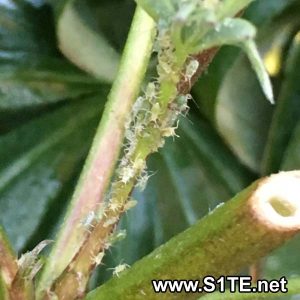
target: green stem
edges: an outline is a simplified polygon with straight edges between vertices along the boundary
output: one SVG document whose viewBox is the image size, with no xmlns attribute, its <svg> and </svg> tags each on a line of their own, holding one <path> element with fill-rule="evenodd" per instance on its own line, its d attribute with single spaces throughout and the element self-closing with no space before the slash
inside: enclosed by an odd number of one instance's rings
<svg viewBox="0 0 300 300">
<path fill-rule="evenodd" d="M 2 292 L 7 294 L 8 290 L 10 289 L 14 279 L 18 271 L 17 260 L 16 256 L 13 252 L 8 240 L 1 226 L 0 227 L 0 275 L 1 287 L 0 296 Z"/>
<path fill-rule="evenodd" d="M 31 300 L 33 296 L 33 287 L 32 283 L 23 278 L 20 274 L 19 269 L 17 262 L 17 258 L 13 251 L 5 234 L 1 226 L 0 227 L 0 295 L 0 299 L 7 300 Z"/>
<path fill-rule="evenodd" d="M 257 181 L 237 195 L 233 199 L 217 209 L 184 232 L 175 237 L 136 263 L 128 270 L 121 273 L 119 278 L 112 279 L 99 288 L 88 294 L 86 300 L 108 300 L 171 299 L 197 299 L 200 294 L 154 294 L 151 283 L 152 279 L 197 279 L 208 275 L 216 277 L 235 274 L 244 267 L 264 256 L 282 244 L 300 231 L 300 205 L 298 199 L 300 188 L 300 171 L 284 172 Z"/>
<path fill-rule="evenodd" d="M 85 217 L 91 212 L 96 211 L 99 206 L 103 201 L 104 195 L 110 182 L 119 153 L 122 146 L 124 134 L 124 124 L 141 85 L 151 54 L 155 32 L 155 23 L 139 6 L 136 11 L 126 45 L 117 77 L 114 83 L 108 99 L 104 113 L 99 126 L 91 149 L 78 184 L 69 207 L 65 221 L 59 234 L 58 239 L 50 256 L 38 288 L 38 293 L 40 298 L 42 291 L 49 288 L 53 282 L 63 271 L 71 261 L 80 248 L 86 236 L 86 230 L 80 224 Z"/>
</svg>

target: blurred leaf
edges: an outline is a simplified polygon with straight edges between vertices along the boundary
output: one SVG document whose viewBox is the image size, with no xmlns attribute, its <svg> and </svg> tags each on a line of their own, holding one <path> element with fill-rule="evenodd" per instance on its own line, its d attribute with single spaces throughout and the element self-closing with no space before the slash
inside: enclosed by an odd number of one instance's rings
<svg viewBox="0 0 300 300">
<path fill-rule="evenodd" d="M 263 169 L 266 174 L 278 171 L 282 160 L 286 150 L 286 147 L 290 140 L 293 131 L 297 123 L 300 119 L 300 89 L 299 85 L 300 77 L 300 72 L 299 68 L 300 64 L 300 43 L 295 43 L 295 44 L 288 58 L 283 76 L 284 76 L 284 80 L 281 86 L 281 89 L 277 103 L 275 112 L 273 117 L 267 144 L 264 156 L 264 162 Z M 285 168 L 289 168 L 295 162 L 297 166 L 297 151 L 294 151 L 294 154 L 290 153 L 289 157 L 285 157 L 289 161 L 284 163 Z M 291 145 L 292 149 L 288 150 L 293 152 L 293 145 Z M 298 135 L 293 143 L 297 141 Z M 294 155 L 291 158 L 290 155 Z M 298 166 L 300 168 L 299 163 Z"/>
<path fill-rule="evenodd" d="M 197 82 L 193 89 L 193 93 L 202 113 L 213 123 L 215 120 L 215 105 L 218 92 L 223 79 L 227 72 L 238 57 L 240 50 L 233 47 L 226 46 L 221 48 L 212 62 L 208 70 Z M 273 21 L 275 17 L 280 16 L 280 13 L 299 0 L 290 0 L 286 1 L 276 0 L 265 0 L 263 1 L 253 1 L 251 5 L 248 7 L 243 15 L 244 18 L 259 26 L 258 37 L 260 48 L 265 44 L 269 47 L 272 40 L 277 33 L 282 31 L 282 22 L 280 23 L 281 27 L 276 25 L 279 23 L 277 19 Z M 296 18 L 292 21 L 289 17 L 284 23 L 296 22 Z M 261 28 L 263 24 L 264 26 L 263 31 Z"/>
<path fill-rule="evenodd" d="M 237 155 L 241 161 L 254 171 L 259 172 L 261 161 L 273 108 L 264 98 L 256 78 L 245 57 L 241 56 L 234 64 L 224 79 L 218 95 L 218 100 L 216 108 L 216 121 L 218 129 L 220 133 L 228 144 Z"/>
<path fill-rule="evenodd" d="M 56 46 L 54 27 L 52 12 L 49 6 L 44 5 L 39 7 L 35 7 L 23 0 L 5 3 L 0 3 L 0 87 L 0 111 L 16 110 L 44 105 L 48 103 L 55 102 L 69 98 L 73 98 L 99 90 L 99 83 L 77 69 L 60 56 Z"/>
<path fill-rule="evenodd" d="M 33 233 L 52 202 L 59 194 L 68 180 L 73 176 L 78 164 L 86 154 L 96 127 L 101 107 L 101 96 L 89 98 L 68 106 L 63 106 L 55 111 L 41 117 L 0 138 L 0 155 L 1 159 L 0 166 L 0 221 L 5 227 L 9 237 L 16 249 L 20 250 Z"/>
<path fill-rule="evenodd" d="M 11 60 L 4 62 L 0 65 L 0 110 L 4 111 L 13 110 L 17 110 L 35 107 L 63 100 L 75 98 L 79 96 L 89 94 L 102 88 L 97 81 L 81 73 L 63 60 L 46 58 L 44 61 L 31 58 L 32 60 L 25 62 Z"/>
<path fill-rule="evenodd" d="M 237 57 L 237 55 L 240 51 L 240 49 L 230 46 L 223 46 L 219 51 L 209 67 L 208 71 L 200 78 L 193 88 L 193 94 L 201 112 L 214 124 L 215 118 L 215 107 L 217 94 L 223 78 Z"/>
<path fill-rule="evenodd" d="M 252 21 L 255 25 L 259 26 L 263 25 L 267 25 L 272 19 L 273 18 L 277 16 L 289 6 L 298 1 L 299 0 L 284 0 L 286 1 L 278 0 L 265 0 L 261 1 L 255 1 L 250 5 L 245 14 L 245 18 L 246 18 Z"/>
<path fill-rule="evenodd" d="M 112 82 L 115 77 L 117 70 L 119 61 L 119 57 L 115 50 L 108 43 L 103 34 L 95 24 L 95 18 L 94 11 L 90 9 L 86 1 L 80 0 L 66 0 L 64 1 L 56 1 L 57 34 L 58 38 L 59 46 L 61 50 L 67 58 L 79 67 L 95 76 L 99 79 L 108 82 Z"/>
<path fill-rule="evenodd" d="M 298 124 L 295 129 L 292 135 L 289 143 L 285 150 L 282 163 L 280 167 L 281 170 L 291 170 L 300 169 L 300 116 L 298 119 Z"/>
<path fill-rule="evenodd" d="M 1 26 L 0 33 L 0 58 L 3 59 L 13 58 L 18 59 L 26 58 L 28 54 L 49 56 L 58 54 L 55 42 L 55 35 L 53 18 L 51 9 L 47 6 L 35 7 L 28 2 L 23 0 L 9 0 L 0 2 L 0 11 L 1 17 L 0 22 Z"/>
<path fill-rule="evenodd" d="M 135 8 L 135 4 L 133 0 L 101 0 L 101 6 L 98 0 L 91 0 L 85 6 L 94 23 L 94 27 L 95 27 L 97 31 L 101 31 L 102 33 L 109 42 L 118 52 L 122 52 L 127 36 L 131 23 Z"/>
<path fill-rule="evenodd" d="M 300 276 L 300 256 L 299 252 L 300 242 L 300 237 L 299 235 L 290 241 L 285 245 L 279 249 L 273 252 L 266 260 L 264 268 L 264 276 L 268 278 L 279 278 L 283 276 L 289 277 Z"/>
</svg>

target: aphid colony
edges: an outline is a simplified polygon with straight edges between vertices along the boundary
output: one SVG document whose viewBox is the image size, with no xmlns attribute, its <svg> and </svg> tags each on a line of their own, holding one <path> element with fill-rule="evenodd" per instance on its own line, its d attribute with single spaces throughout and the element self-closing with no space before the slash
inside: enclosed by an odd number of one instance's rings
<svg viewBox="0 0 300 300">
<path fill-rule="evenodd" d="M 177 90 L 177 84 L 181 77 L 185 77 L 189 82 L 197 70 L 199 64 L 194 60 L 189 60 L 186 66 L 185 74 L 182 74 L 182 70 L 176 67 L 174 52 L 168 32 L 163 30 L 159 35 L 157 39 L 158 59 L 158 66 L 157 68 L 158 76 L 157 80 L 147 84 L 142 95 L 137 98 L 132 107 L 131 113 L 125 125 L 125 140 L 123 154 L 120 159 L 115 173 L 115 177 L 110 187 L 105 203 L 100 212 L 90 212 L 82 222 L 82 226 L 90 233 L 100 224 L 103 230 L 111 230 L 113 231 L 122 213 L 127 211 L 136 205 L 136 201 L 129 198 L 128 195 L 134 186 L 144 189 L 149 178 L 151 176 L 147 170 L 145 159 L 150 153 L 155 152 L 163 146 L 165 137 L 173 137 L 177 136 L 176 131 L 178 127 L 180 114 L 185 116 L 189 108 L 187 103 L 191 96 L 179 94 Z M 124 232 L 119 232 L 107 238 L 103 243 L 101 251 L 91 254 L 91 261 L 96 266 L 100 264 L 104 255 L 104 251 L 110 247 L 112 243 L 125 236 Z M 167 99 L 163 94 L 164 87 L 167 82 L 174 92 Z M 118 276 L 118 274 L 128 267 L 126 264 L 121 264 L 114 269 L 114 275 Z"/>
</svg>

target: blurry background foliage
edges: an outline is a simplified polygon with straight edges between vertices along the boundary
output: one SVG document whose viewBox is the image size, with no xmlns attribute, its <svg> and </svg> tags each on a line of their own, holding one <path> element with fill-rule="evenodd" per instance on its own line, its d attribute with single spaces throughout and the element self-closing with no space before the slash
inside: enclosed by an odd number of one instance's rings
<svg viewBox="0 0 300 300">
<path fill-rule="evenodd" d="M 42 0 L 0 0 L 0 221 L 18 253 L 31 249 L 41 240 L 54 237 L 77 180 L 96 128 L 111 84 L 115 75 L 135 6 L 133 0 L 46 1 Z M 273 172 L 300 168 L 300 0 L 260 0 L 254 2 L 243 15 L 258 27 L 257 40 L 267 68 L 272 78 L 277 103 L 273 107 L 265 100 L 255 76 L 246 58 L 236 47 L 222 47 L 208 70 L 195 86 L 189 115 L 181 120 L 178 132 L 181 138 L 169 139 L 166 146 L 148 161 L 153 174 L 145 191 L 135 190 L 134 197 L 140 201 L 136 208 L 123 217 L 120 226 L 127 229 L 127 238 L 117 244 L 106 258 L 104 267 L 95 274 L 91 284 L 104 280 L 112 274 L 106 269 L 121 262 L 132 263 L 189 226 L 257 178 Z M 275 277 L 300 275 L 300 237 L 296 238 L 270 255 L 266 260 L 264 275 L 271 278 Z M 147 76 L 153 76 L 154 57 Z"/>
</svg>

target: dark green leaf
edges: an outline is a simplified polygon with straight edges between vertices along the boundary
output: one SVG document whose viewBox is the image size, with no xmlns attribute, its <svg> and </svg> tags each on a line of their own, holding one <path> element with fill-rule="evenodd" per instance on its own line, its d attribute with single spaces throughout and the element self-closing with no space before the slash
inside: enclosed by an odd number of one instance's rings
<svg viewBox="0 0 300 300">
<path fill-rule="evenodd" d="M 99 83 L 74 67 L 61 56 L 56 47 L 53 17 L 51 7 L 44 5 L 39 7 L 35 7 L 24 1 L 20 0 L 10 4 L 11 6 L 0 4 L 0 104 L 0 111 L 14 110 L 39 106 L 49 103 L 55 102 L 69 98 L 73 98 L 99 90 Z"/>
<path fill-rule="evenodd" d="M 300 72 L 299 68 L 300 64 L 300 44 L 295 44 L 288 58 L 283 76 L 284 78 L 278 99 L 276 109 L 273 117 L 264 159 L 264 164 L 263 168 L 265 173 L 271 173 L 279 170 L 285 152 L 293 131 L 297 123 L 300 119 L 300 89 L 299 85 L 300 79 Z M 293 157 L 286 158 L 290 161 L 285 163 L 285 167 L 290 167 L 294 160 L 297 161 L 297 154 L 296 150 Z M 289 151 L 293 151 L 291 148 Z M 300 167 L 299 163 L 297 167 Z"/>
<path fill-rule="evenodd" d="M 0 138 L 0 155 L 1 159 L 0 166 L 0 221 L 6 229 L 9 237 L 16 249 L 21 249 L 34 232 L 46 212 L 47 208 L 61 192 L 66 182 L 73 176 L 78 164 L 86 154 L 98 120 L 103 100 L 99 95 L 90 99 L 85 99 L 68 106 L 63 106 L 55 111 L 39 118 Z"/>
<path fill-rule="evenodd" d="M 87 5 L 86 1 L 80 0 L 65 0 L 63 1 L 58 1 L 56 6 L 57 32 L 59 46 L 64 55 L 76 65 L 86 71 L 97 77 L 97 78 L 106 82 L 112 82 L 116 75 L 119 61 L 119 57 L 117 53 L 107 41 L 95 23 L 95 15 L 93 10 Z"/>
<path fill-rule="evenodd" d="M 286 1 L 278 0 L 264 0 L 262 1 L 254 1 L 246 12 L 245 15 L 246 18 L 251 20 L 255 25 L 259 26 L 264 25 L 271 21 L 274 17 L 278 16 L 282 11 L 292 4 L 298 1 L 299 0 L 284 0 Z"/>
<path fill-rule="evenodd" d="M 216 121 L 219 131 L 226 141 L 243 163 L 244 163 L 254 171 L 259 172 L 261 161 L 273 108 L 265 99 L 255 76 L 245 57 L 240 57 L 226 75 L 224 79 L 218 95 L 218 100 L 216 108 Z"/>
</svg>

